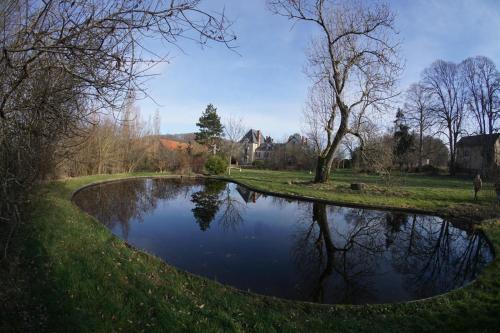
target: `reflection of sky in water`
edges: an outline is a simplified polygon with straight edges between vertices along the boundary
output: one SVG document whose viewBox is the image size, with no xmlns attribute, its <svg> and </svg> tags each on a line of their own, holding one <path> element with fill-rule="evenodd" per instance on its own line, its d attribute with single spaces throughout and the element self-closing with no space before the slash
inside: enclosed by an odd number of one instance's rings
<svg viewBox="0 0 500 333">
<path fill-rule="evenodd" d="M 237 185 L 216 181 L 186 179 L 182 180 L 138 179 L 95 186 L 83 190 L 75 196 L 76 203 L 83 209 L 103 222 L 111 231 L 131 244 L 155 254 L 174 266 L 242 289 L 280 297 L 330 303 L 374 303 L 402 301 L 427 297 L 448 291 L 471 281 L 493 257 L 484 238 L 478 234 L 457 228 L 451 223 L 436 217 L 332 206 L 324 204 L 290 200 L 259 194 Z"/>
</svg>

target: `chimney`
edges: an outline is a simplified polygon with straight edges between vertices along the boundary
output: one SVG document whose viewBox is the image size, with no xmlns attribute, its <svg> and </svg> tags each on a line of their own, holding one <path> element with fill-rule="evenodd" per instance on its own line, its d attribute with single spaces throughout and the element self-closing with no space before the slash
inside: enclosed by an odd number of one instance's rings
<svg viewBox="0 0 500 333">
<path fill-rule="evenodd" d="M 261 131 L 259 130 L 257 130 L 257 134 L 258 138 L 257 137 L 258 143 L 257 143 L 259 147 L 261 143 Z"/>
</svg>

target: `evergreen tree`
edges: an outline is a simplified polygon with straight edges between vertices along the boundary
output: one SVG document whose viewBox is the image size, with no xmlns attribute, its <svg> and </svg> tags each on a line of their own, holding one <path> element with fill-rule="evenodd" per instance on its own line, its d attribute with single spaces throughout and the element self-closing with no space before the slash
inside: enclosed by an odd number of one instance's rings
<svg viewBox="0 0 500 333">
<path fill-rule="evenodd" d="M 220 118 L 217 114 L 217 109 L 211 104 L 209 104 L 196 125 L 199 127 L 199 132 L 196 133 L 196 141 L 201 144 L 208 146 L 212 150 L 214 155 L 215 155 L 218 149 L 217 146 L 222 136 L 224 136 L 224 127 L 221 123 Z"/>
<path fill-rule="evenodd" d="M 400 169 L 402 169 L 403 165 L 408 163 L 408 158 L 414 144 L 414 136 L 409 132 L 410 128 L 407 124 L 404 114 L 402 110 L 398 108 L 397 114 L 396 115 L 394 137 L 394 155 L 398 164 Z"/>
</svg>

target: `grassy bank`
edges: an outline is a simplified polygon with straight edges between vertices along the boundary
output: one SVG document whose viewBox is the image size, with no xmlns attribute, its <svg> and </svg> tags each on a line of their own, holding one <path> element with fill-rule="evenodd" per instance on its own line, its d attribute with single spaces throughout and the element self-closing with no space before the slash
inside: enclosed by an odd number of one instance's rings
<svg viewBox="0 0 500 333">
<path fill-rule="evenodd" d="M 74 190 L 89 183 L 125 176 L 124 175 L 85 177 L 46 184 L 37 197 L 29 223 L 24 224 L 16 235 L 9 264 L 1 270 L 9 274 L 0 290 L 4 308 L 0 312 L 0 331 L 143 332 L 171 332 L 178 331 L 195 332 L 248 331 L 271 332 L 304 331 L 349 332 L 454 331 L 496 331 L 500 323 L 500 263 L 497 258 L 475 282 L 467 287 L 433 299 L 405 304 L 360 306 L 327 306 L 285 301 L 243 293 L 208 280 L 185 273 L 163 263 L 160 259 L 129 247 L 115 237 L 102 225 L 79 210 L 70 200 Z M 486 190 L 478 203 L 471 203 L 470 182 L 457 180 L 409 176 L 399 180 L 398 187 L 385 188 L 382 180 L 369 176 L 350 175 L 345 173 L 335 175 L 331 185 L 321 187 L 307 183 L 311 176 L 304 173 L 257 171 L 244 171 L 232 174 L 239 181 L 260 189 L 325 198 L 333 201 L 378 205 L 389 205 L 439 211 L 455 209 L 463 205 L 472 211 L 490 209 L 493 195 Z M 500 223 L 491 221 L 481 226 L 499 254 L 500 248 Z M 354 179 L 367 183 L 369 187 L 364 194 L 351 193 L 347 186 Z"/>
<path fill-rule="evenodd" d="M 327 184 L 315 184 L 311 182 L 313 176 L 305 172 L 254 170 L 243 170 L 241 172 L 233 171 L 231 178 L 256 189 L 292 195 L 296 195 L 324 199 L 343 204 L 356 204 L 366 206 L 391 208 L 395 207 L 413 209 L 453 216 L 466 216 L 478 219 L 492 218 L 500 215 L 500 208 L 495 204 L 495 195 L 492 183 L 484 183 L 482 189 L 479 193 L 479 200 L 473 201 L 473 195 L 472 180 L 454 178 L 446 176 L 428 176 L 417 174 L 392 175 L 389 179 L 380 176 L 354 173 L 349 170 L 340 170 L 333 173 L 331 182 Z M 366 183 L 366 189 L 362 192 L 350 190 L 350 184 L 356 182 Z"/>
</svg>

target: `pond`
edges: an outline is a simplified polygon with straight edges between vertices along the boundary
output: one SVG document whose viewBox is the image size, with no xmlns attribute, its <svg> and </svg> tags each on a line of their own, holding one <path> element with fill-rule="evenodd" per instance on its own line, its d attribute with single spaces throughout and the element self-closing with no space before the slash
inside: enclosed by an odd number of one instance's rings
<svg viewBox="0 0 500 333">
<path fill-rule="evenodd" d="M 294 200 L 257 193 L 237 184 L 214 180 L 189 178 L 179 179 L 159 179 L 140 178 L 91 186 L 80 191 L 74 197 L 75 203 L 85 211 L 99 220 L 116 235 L 130 244 L 160 257 L 169 264 L 179 268 L 240 289 L 288 299 L 323 303 L 360 304 L 398 302 L 424 298 L 443 293 L 462 286 L 473 280 L 493 258 L 493 253 L 485 237 L 471 229 L 440 217 L 408 213 L 336 206 L 317 202 Z"/>
</svg>

